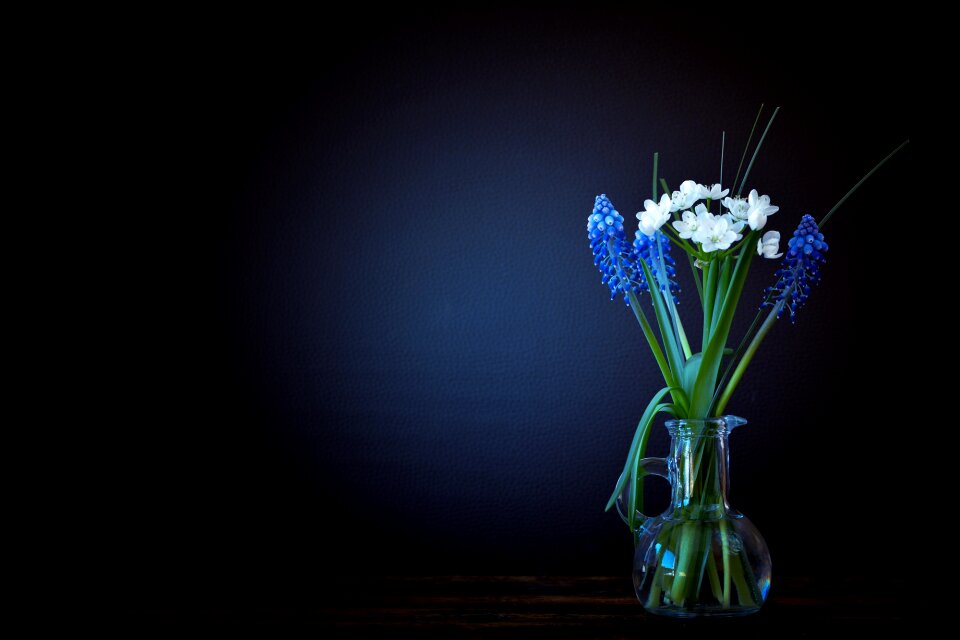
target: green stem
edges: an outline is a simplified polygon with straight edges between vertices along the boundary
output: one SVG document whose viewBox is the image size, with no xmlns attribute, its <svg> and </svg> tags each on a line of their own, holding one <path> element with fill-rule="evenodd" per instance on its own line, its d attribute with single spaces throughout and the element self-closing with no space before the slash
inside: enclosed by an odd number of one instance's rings
<svg viewBox="0 0 960 640">
<path fill-rule="evenodd" d="M 764 107 L 764 104 L 761 105 L 749 134 L 738 168 L 736 175 L 731 185 L 731 191 L 735 187 L 744 163 L 747 154 L 749 150 L 753 135 L 755 131 Z"/>
<path fill-rule="evenodd" d="M 677 386 L 676 382 L 670 370 L 663 352 L 655 335 L 640 306 L 640 302 L 635 293 L 631 291 L 627 294 L 630 302 L 630 306 L 641 327 L 645 337 L 663 376 L 666 386 L 673 387 Z"/>
<path fill-rule="evenodd" d="M 743 188 L 748 178 L 753 165 L 761 148 L 767 134 L 768 133 L 779 110 L 778 106 L 774 111 L 755 149 L 750 162 L 748 165 L 738 190 L 738 194 L 742 193 Z"/>
<path fill-rule="evenodd" d="M 729 608 L 730 604 L 730 589 L 731 585 L 730 562 L 730 550 L 726 520 L 721 519 L 719 524 L 721 536 L 723 571 L 722 608 Z"/>
<path fill-rule="evenodd" d="M 700 279 L 700 274 L 697 269 L 696 260 L 700 254 L 695 247 L 679 235 L 676 230 L 667 223 L 660 229 L 666 229 L 665 235 L 669 241 L 681 248 L 687 256 L 687 262 L 690 263 L 690 272 L 693 273 L 693 282 L 697 287 L 697 295 L 700 299 L 700 306 L 703 307 L 703 284 Z M 667 191 L 667 183 L 661 179 L 664 191 Z M 674 212 L 673 217 L 678 219 L 678 215 Z M 687 354 L 688 359 L 691 356 Z"/>
<path fill-rule="evenodd" d="M 689 399 L 690 401 L 689 415 L 706 417 L 716 415 L 711 409 L 715 394 L 717 377 L 731 325 L 753 257 L 753 252 L 741 252 L 737 259 L 727 290 L 722 297 L 718 296 L 718 303 L 723 305 L 718 321 L 711 333 L 710 339 L 705 347 Z M 751 237 L 757 232 L 751 232 Z"/>
<path fill-rule="evenodd" d="M 715 599 L 719 601 L 722 601 L 723 594 L 716 565 L 716 560 L 712 551 L 712 544 L 708 546 L 708 553 L 709 557 L 707 567 L 707 571 L 712 593 Z"/>
<path fill-rule="evenodd" d="M 741 558 L 742 552 L 732 554 L 729 563 L 731 567 L 731 578 L 736 589 L 738 597 L 738 605 L 742 607 L 755 607 L 756 605 L 753 590 L 745 576 L 745 568 Z"/>
<path fill-rule="evenodd" d="M 778 313 L 782 308 L 782 301 L 774 305 L 760 329 L 747 348 L 723 391 L 715 405 L 715 411 L 719 416 L 724 411 L 732 395 L 760 345 L 776 321 Z"/>
<path fill-rule="evenodd" d="M 764 309 L 762 305 L 758 312 L 755 316 L 750 326 L 739 343 L 737 348 L 730 359 L 717 387 L 715 402 L 721 390 L 726 384 L 735 366 L 739 361 L 746 348 L 754 336 L 754 332 L 761 323 L 761 318 L 763 317 Z M 770 301 L 772 294 L 768 294 L 764 299 L 763 304 Z"/>
<path fill-rule="evenodd" d="M 662 539 L 663 532 L 662 528 L 655 541 L 660 544 L 657 553 L 656 569 L 651 579 L 651 586 L 646 603 L 646 607 L 651 609 L 658 606 L 661 594 L 661 584 L 663 577 L 663 556 L 667 549 L 666 540 Z"/>
<path fill-rule="evenodd" d="M 679 237 L 679 235 L 676 230 L 669 225 L 666 224 L 661 227 L 661 231 L 666 230 L 666 236 L 676 245 L 688 254 L 698 258 L 702 257 L 699 251 L 685 239 Z"/>
<path fill-rule="evenodd" d="M 702 350 L 705 349 L 711 337 L 711 327 L 716 294 L 719 265 L 713 262 L 704 263 L 704 302 L 703 309 L 704 313 L 702 339 Z"/>
<path fill-rule="evenodd" d="M 650 287 L 651 298 L 665 352 L 675 381 L 682 378 L 685 360 L 672 317 L 669 312 L 666 300 L 667 296 L 661 295 L 660 291 L 654 291 L 657 281 L 645 259 L 637 261 L 643 272 L 646 280 Z M 672 296 L 668 301 L 672 303 Z"/>
<path fill-rule="evenodd" d="M 692 575 L 692 565 L 694 560 L 698 555 L 700 532 L 700 522 L 693 520 L 684 523 L 681 527 L 681 536 L 677 551 L 674 579 L 671 591 L 671 598 L 674 603 L 682 606 L 687 598 L 688 582 Z"/>
<path fill-rule="evenodd" d="M 692 354 L 683 326 L 682 322 L 673 299 L 673 295 L 670 289 L 670 284 L 667 272 L 663 248 L 658 237 L 655 236 L 660 275 L 658 281 L 662 288 L 662 294 L 667 304 L 673 323 L 676 332 L 676 336 L 682 348 L 685 360 L 690 358 Z M 665 237 L 670 237 L 660 233 Z M 655 295 L 652 291 L 650 295 Z"/>
<path fill-rule="evenodd" d="M 717 291 L 726 292 L 729 284 L 731 274 L 730 271 L 730 259 L 724 259 L 720 265 L 720 273 L 718 282 Z M 718 321 L 722 305 L 714 303 L 711 319 L 711 334 Z"/>
<path fill-rule="evenodd" d="M 722 131 L 721 150 L 720 167 L 719 178 L 718 182 L 722 189 L 723 177 L 724 156 L 725 150 L 725 131 Z"/>
<path fill-rule="evenodd" d="M 704 304 L 704 293 L 699 270 L 696 266 L 694 257 L 690 253 L 686 253 L 687 259 L 691 269 L 696 287 L 701 306 Z"/>
<path fill-rule="evenodd" d="M 818 227 L 822 228 L 824 224 L 828 221 L 833 214 L 854 192 L 884 164 L 898 152 L 902 149 L 909 143 L 909 139 L 902 143 L 875 166 L 854 185 L 818 223 Z"/>
<path fill-rule="evenodd" d="M 674 308 L 674 312 L 676 315 L 676 321 L 682 348 L 686 359 L 688 359 L 693 355 L 679 315 Z"/>
<path fill-rule="evenodd" d="M 690 255 L 687 247 L 683 245 L 680 241 L 676 239 L 670 234 L 665 233 L 664 235 L 671 243 L 675 245 L 689 255 Z M 666 225 L 662 228 L 667 228 Z"/>
<path fill-rule="evenodd" d="M 657 567 L 651 579 L 651 589 L 646 602 L 647 608 L 654 608 L 661 605 L 661 593 L 666 590 L 669 594 L 672 584 L 672 577 L 664 572 L 664 556 L 668 553 L 673 554 L 673 562 L 676 562 L 676 538 L 679 526 L 664 526 L 656 536 L 656 543 L 660 545 L 657 557 Z"/>
<path fill-rule="evenodd" d="M 657 195 L 657 181 L 658 173 L 659 153 L 655 151 L 653 162 L 652 194 L 652 199 L 655 203 L 658 200 Z"/>
<path fill-rule="evenodd" d="M 749 606 L 756 606 L 763 602 L 762 594 L 758 591 L 759 586 L 757 582 L 748 558 L 746 550 L 741 543 L 738 558 L 744 582 L 745 590 L 750 599 Z"/>
<path fill-rule="evenodd" d="M 710 523 L 704 523 L 704 530 L 700 542 L 700 555 L 697 584 L 693 595 L 698 598 L 700 593 L 702 592 L 703 580 L 707 572 L 707 566 L 708 557 L 710 552 L 712 535 L 711 534 Z"/>
</svg>

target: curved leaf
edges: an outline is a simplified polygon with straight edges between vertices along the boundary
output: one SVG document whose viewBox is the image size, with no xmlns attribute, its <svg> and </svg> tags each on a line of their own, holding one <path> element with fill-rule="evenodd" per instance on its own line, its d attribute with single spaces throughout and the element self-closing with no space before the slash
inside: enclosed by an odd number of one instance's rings
<svg viewBox="0 0 960 640">
<path fill-rule="evenodd" d="M 605 510 L 609 510 L 614 505 L 624 486 L 633 474 L 636 465 L 632 463 L 636 457 L 638 451 L 642 451 L 645 447 L 641 447 L 641 443 L 645 445 L 648 430 L 654 416 L 661 411 L 666 404 L 658 405 L 665 395 L 671 391 L 671 387 L 665 387 L 654 395 L 641 417 L 631 444 L 624 470 L 619 479 L 613 494 L 607 504 Z"/>
</svg>

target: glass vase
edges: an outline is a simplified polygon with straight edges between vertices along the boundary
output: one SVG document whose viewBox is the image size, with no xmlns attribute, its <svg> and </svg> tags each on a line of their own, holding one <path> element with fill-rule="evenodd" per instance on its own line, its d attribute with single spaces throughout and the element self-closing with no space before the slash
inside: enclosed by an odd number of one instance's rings
<svg viewBox="0 0 960 640">
<path fill-rule="evenodd" d="M 680 617 L 745 615 L 758 611 L 765 600 L 770 586 L 771 563 L 768 549 L 761 535 L 748 519 L 730 507 L 728 500 L 728 433 L 747 422 L 733 415 L 702 420 L 680 419 L 665 422 L 672 441 L 668 458 L 646 458 L 639 461 L 640 475 L 657 475 L 668 479 L 672 489 L 671 501 L 665 512 L 655 517 L 646 516 L 638 510 L 634 524 L 635 555 L 633 576 L 636 595 L 646 610 L 655 614 Z M 629 491 L 636 490 L 636 482 L 628 482 L 617 501 L 619 513 L 628 523 L 625 507 L 629 504 Z"/>
</svg>

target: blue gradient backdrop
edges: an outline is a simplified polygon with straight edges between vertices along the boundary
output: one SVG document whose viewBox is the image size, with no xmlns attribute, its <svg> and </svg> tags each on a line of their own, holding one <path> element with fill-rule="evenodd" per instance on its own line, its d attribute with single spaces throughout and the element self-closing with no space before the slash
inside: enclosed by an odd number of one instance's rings
<svg viewBox="0 0 960 640">
<path fill-rule="evenodd" d="M 803 213 L 823 214 L 873 163 L 914 132 L 914 107 L 901 82 L 920 54 L 893 53 L 890 20 L 868 34 L 812 24 L 799 35 L 770 36 L 776 25 L 738 27 L 769 34 L 756 38 L 703 37 L 698 16 L 593 11 L 484 11 L 439 15 L 396 15 L 298 33 L 232 38 L 203 50 L 186 116 L 192 141 L 186 161 L 198 171 L 191 214 L 176 218 L 167 238 L 177 247 L 147 280 L 169 317 L 164 334 L 150 343 L 158 377 L 176 370 L 177 384 L 135 399 L 152 407 L 150 422 L 127 469 L 132 499 L 125 518 L 131 578 L 167 586 L 187 575 L 196 593 L 289 594 L 335 573 L 629 573 L 631 540 L 615 515 L 603 512 L 640 413 L 661 382 L 634 319 L 622 302 L 609 303 L 586 244 L 585 221 L 596 193 L 607 192 L 629 223 L 649 194 L 652 153 L 661 152 L 661 173 L 673 186 L 689 176 L 704 182 L 718 180 L 721 130 L 727 132 L 726 182 L 733 174 L 759 103 L 783 107 L 749 180 L 782 208 L 769 224 L 788 236 Z M 855 542 L 841 563 L 852 572 L 881 572 L 873 516 L 905 489 L 898 483 L 867 491 L 856 479 L 886 454 L 881 438 L 896 423 L 864 419 L 861 398 L 850 401 L 848 383 L 855 378 L 888 398 L 899 393 L 897 353 L 877 353 L 858 328 L 864 320 L 896 328 L 906 314 L 879 310 L 886 292 L 875 276 L 875 246 L 855 225 L 892 208 L 888 187 L 912 181 L 913 154 L 909 149 L 844 209 L 825 230 L 832 246 L 823 282 L 795 326 L 781 322 L 753 364 L 729 409 L 752 422 L 732 437 L 732 502 L 758 525 L 770 543 L 777 572 L 828 571 L 810 514 L 836 519 L 835 535 Z M 757 262 L 745 291 L 739 336 L 776 266 Z M 682 310 L 695 328 L 695 290 L 683 271 Z M 647 491 L 653 504 L 663 506 L 666 487 L 653 481 Z M 649 451 L 664 454 L 667 439 L 658 426 Z M 881 437 L 860 440 L 865 428 Z"/>
</svg>

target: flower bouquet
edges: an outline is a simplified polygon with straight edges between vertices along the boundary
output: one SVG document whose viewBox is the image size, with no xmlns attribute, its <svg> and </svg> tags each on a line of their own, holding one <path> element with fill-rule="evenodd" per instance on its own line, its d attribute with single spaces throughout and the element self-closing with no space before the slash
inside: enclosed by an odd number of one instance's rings
<svg viewBox="0 0 960 640">
<path fill-rule="evenodd" d="M 613 300 L 621 295 L 635 316 L 666 384 L 653 395 L 639 422 L 623 470 L 606 508 L 616 506 L 633 535 L 635 544 L 634 582 L 637 596 L 649 612 L 677 616 L 749 614 L 760 609 L 770 585 L 770 557 L 762 537 L 747 519 L 730 507 L 727 498 L 727 434 L 746 421 L 723 413 L 761 343 L 786 312 L 793 321 L 820 279 L 820 269 L 830 248 L 822 230 L 833 214 L 862 183 L 907 143 L 885 157 L 820 219 L 804 214 L 782 251 L 780 232 L 768 229 L 769 219 L 780 211 L 769 196 L 745 187 L 757 155 L 778 112 L 774 110 L 740 178 L 762 106 L 729 189 L 723 187 L 722 155 L 719 183 L 708 185 L 685 179 L 673 192 L 658 174 L 659 154 L 653 156 L 652 196 L 637 215 L 639 226 L 632 241 L 625 236 L 624 219 L 605 194 L 598 195 L 586 226 L 594 259 Z M 746 333 L 733 348 L 730 333 L 750 267 L 757 258 L 781 261 L 773 275 L 774 283 L 759 296 L 759 310 Z M 703 317 L 699 351 L 679 315 L 676 252 L 684 254 L 693 278 Z M 649 517 L 642 513 L 644 475 L 662 475 L 673 485 L 670 506 L 661 516 Z M 670 455 L 665 459 L 643 457 L 655 416 L 669 413 Z M 640 301 L 648 293 L 650 312 Z"/>
</svg>

